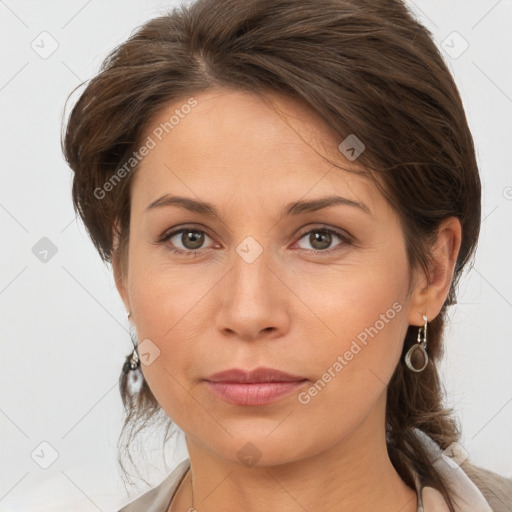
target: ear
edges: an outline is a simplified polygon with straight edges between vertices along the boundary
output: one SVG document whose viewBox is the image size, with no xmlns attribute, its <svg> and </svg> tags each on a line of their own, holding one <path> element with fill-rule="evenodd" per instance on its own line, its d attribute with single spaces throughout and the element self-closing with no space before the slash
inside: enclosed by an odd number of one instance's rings
<svg viewBox="0 0 512 512">
<path fill-rule="evenodd" d="M 429 265 L 429 277 L 422 269 L 418 269 L 409 307 L 408 315 L 409 325 L 423 326 L 423 315 L 425 314 L 429 321 L 435 318 L 439 313 L 448 295 L 450 288 L 461 243 L 461 223 L 456 217 L 449 217 L 440 224 L 436 241 L 433 248 Z"/>
<path fill-rule="evenodd" d="M 111 260 L 114 278 L 116 286 L 127 312 L 131 311 L 129 299 L 127 282 L 128 278 L 127 273 L 127 261 L 123 262 L 123 258 L 120 256 L 119 249 L 120 232 L 118 223 L 116 223 L 113 228 L 113 248 Z M 124 250 L 128 250 L 127 246 Z"/>
</svg>

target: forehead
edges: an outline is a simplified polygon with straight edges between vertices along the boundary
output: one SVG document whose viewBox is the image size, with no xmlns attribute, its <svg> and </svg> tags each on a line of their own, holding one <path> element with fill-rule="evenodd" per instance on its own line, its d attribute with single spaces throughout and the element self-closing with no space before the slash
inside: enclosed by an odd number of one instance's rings
<svg viewBox="0 0 512 512">
<path fill-rule="evenodd" d="M 195 196 L 216 204 L 223 204 L 239 197 L 248 205 L 259 206 L 275 201 L 284 202 L 283 196 L 290 199 L 313 198 L 328 194 L 339 193 L 351 199 L 363 201 L 370 205 L 382 199 L 373 182 L 366 176 L 349 172 L 343 169 L 361 169 L 356 162 L 349 162 L 338 149 L 339 137 L 312 109 L 298 100 L 276 93 L 267 94 L 263 97 L 245 92 L 225 89 L 205 92 L 177 100 L 161 109 L 148 124 L 142 141 L 152 140 L 152 148 L 142 160 L 135 178 L 132 199 L 142 207 L 165 193 Z"/>
</svg>

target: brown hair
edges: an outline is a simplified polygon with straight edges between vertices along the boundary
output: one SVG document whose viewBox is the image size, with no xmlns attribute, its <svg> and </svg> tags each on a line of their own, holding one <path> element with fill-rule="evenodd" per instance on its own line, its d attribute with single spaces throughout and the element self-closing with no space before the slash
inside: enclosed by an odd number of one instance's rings
<svg viewBox="0 0 512 512">
<path fill-rule="evenodd" d="M 462 271 L 476 249 L 480 223 L 480 182 L 471 135 L 457 88 L 428 30 L 418 23 L 400 0 L 200 0 L 147 22 L 105 58 L 98 75 L 92 78 L 71 111 L 63 141 L 64 154 L 74 173 L 73 202 L 104 262 L 117 258 L 124 269 L 129 232 L 130 188 L 137 166 L 99 200 L 96 193 L 134 153 L 151 119 L 169 103 L 213 88 L 226 87 L 261 94 L 268 89 L 297 98 L 314 109 L 338 135 L 340 142 L 353 133 L 367 146 L 358 158 L 401 217 L 410 269 L 420 266 L 428 273 L 429 250 L 442 220 L 454 215 L 462 224 L 462 242 L 449 295 L 439 315 L 429 323 L 428 335 L 429 364 L 421 374 L 408 371 L 400 362 L 388 386 L 386 420 L 389 455 L 398 472 L 411 487 L 415 487 L 404 463 L 413 463 L 424 483 L 440 490 L 453 512 L 452 492 L 435 469 L 411 429 L 417 427 L 435 440 L 443 450 L 460 436 L 458 425 L 443 404 L 443 391 L 436 365 L 442 354 L 442 338 L 447 306 L 455 302 L 455 290 Z M 121 377 L 121 391 L 128 414 L 123 431 L 131 425 L 130 437 L 161 410 L 145 381 L 136 399 L 127 395 L 125 377 Z M 416 339 L 417 327 L 410 326 L 405 338 L 402 357 Z M 114 229 L 119 238 L 119 246 L 114 246 Z"/>
</svg>

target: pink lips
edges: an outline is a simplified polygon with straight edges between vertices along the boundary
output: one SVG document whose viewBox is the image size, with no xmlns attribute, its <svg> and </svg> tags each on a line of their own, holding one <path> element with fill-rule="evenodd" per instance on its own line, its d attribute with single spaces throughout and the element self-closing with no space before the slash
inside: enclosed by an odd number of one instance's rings
<svg viewBox="0 0 512 512">
<path fill-rule="evenodd" d="M 251 371 L 247 371 L 240 369 L 232 369 L 210 375 L 205 381 L 211 391 L 226 401 L 238 405 L 264 405 L 276 401 L 301 387 L 307 379 L 300 376 L 296 376 L 274 369 L 261 367 Z"/>
</svg>

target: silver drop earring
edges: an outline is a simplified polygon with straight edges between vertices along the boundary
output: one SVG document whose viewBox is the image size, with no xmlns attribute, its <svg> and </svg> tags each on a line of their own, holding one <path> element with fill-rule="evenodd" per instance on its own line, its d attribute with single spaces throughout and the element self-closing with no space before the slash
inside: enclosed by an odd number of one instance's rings
<svg viewBox="0 0 512 512">
<path fill-rule="evenodd" d="M 132 353 L 127 356 L 123 368 L 123 372 L 127 377 L 126 383 L 129 394 L 133 396 L 138 393 L 141 389 L 143 381 L 143 375 L 141 369 L 141 364 L 137 349 L 138 349 L 138 344 L 132 325 L 130 328 L 130 335 L 134 348 Z M 130 311 L 127 315 L 128 320 L 131 316 L 131 312 Z"/>
<path fill-rule="evenodd" d="M 408 351 L 405 356 L 405 362 L 407 367 L 412 371 L 417 373 L 423 371 L 426 367 L 428 363 L 428 355 L 426 350 L 427 344 L 427 316 L 423 314 L 424 325 L 418 329 L 417 341 Z"/>
</svg>

